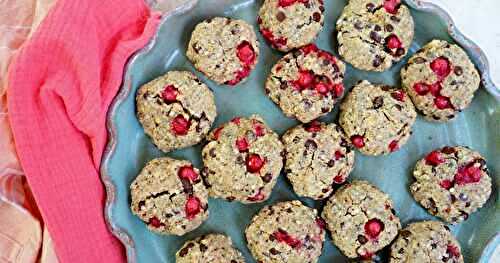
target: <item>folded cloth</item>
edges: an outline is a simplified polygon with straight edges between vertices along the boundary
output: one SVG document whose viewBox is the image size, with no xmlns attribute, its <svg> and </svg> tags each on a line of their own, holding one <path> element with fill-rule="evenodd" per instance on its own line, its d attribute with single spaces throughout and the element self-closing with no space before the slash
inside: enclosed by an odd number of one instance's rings
<svg viewBox="0 0 500 263">
<path fill-rule="evenodd" d="M 156 29 L 161 16 L 151 12 L 143 0 L 58 0 L 30 40 L 26 42 L 10 67 L 8 102 L 10 120 L 19 158 L 42 215 L 52 237 L 59 260 L 64 262 L 121 262 L 125 260 L 121 245 L 110 233 L 103 218 L 104 190 L 98 174 L 102 154 L 106 141 L 105 119 L 107 110 L 121 83 L 124 66 L 128 57 L 146 44 Z"/>
</svg>

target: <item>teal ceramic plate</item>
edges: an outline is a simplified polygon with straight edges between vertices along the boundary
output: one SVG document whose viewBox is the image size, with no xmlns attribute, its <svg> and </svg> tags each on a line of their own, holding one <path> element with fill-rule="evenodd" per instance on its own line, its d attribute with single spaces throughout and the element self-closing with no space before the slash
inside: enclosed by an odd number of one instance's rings
<svg viewBox="0 0 500 263">
<path fill-rule="evenodd" d="M 199 0 L 190 0 L 187 4 L 165 16 L 155 38 L 128 63 L 123 86 L 110 111 L 108 123 L 110 140 L 102 166 L 102 178 L 108 193 L 105 214 L 112 231 L 126 246 L 129 262 L 174 262 L 175 253 L 185 241 L 209 232 L 221 232 L 231 236 L 235 244 L 243 253 L 249 262 L 254 262 L 246 246 L 243 233 L 252 216 L 263 206 L 282 200 L 298 199 L 282 174 L 269 200 L 262 204 L 244 205 L 213 199 L 209 201 L 210 213 L 209 220 L 195 231 L 181 237 L 156 235 L 148 231 L 146 227 L 129 209 L 129 185 L 147 161 L 163 155 L 145 135 L 135 115 L 135 94 L 138 87 L 169 70 L 178 69 L 195 71 L 185 56 L 185 49 L 191 32 L 197 23 L 212 16 L 225 16 L 242 19 L 252 24 L 257 32 L 256 15 L 262 0 Z M 489 79 L 487 61 L 479 48 L 460 34 L 454 27 L 449 17 L 440 9 L 435 6 L 414 1 L 406 1 L 410 7 L 416 24 L 416 37 L 409 54 L 412 54 L 431 39 L 438 38 L 458 43 L 468 51 L 482 75 L 483 87 L 477 92 L 473 104 L 452 122 L 444 124 L 430 123 L 419 117 L 414 128 L 414 134 L 401 150 L 388 156 L 380 157 L 366 157 L 358 153 L 354 170 L 349 179 L 367 179 L 390 195 L 396 204 L 396 210 L 404 225 L 422 219 L 436 219 L 431 216 L 413 200 L 408 191 L 413 165 L 427 152 L 445 145 L 467 145 L 481 152 L 487 159 L 494 181 L 494 191 L 486 205 L 462 224 L 451 227 L 461 244 L 467 262 L 488 261 L 499 242 L 500 218 L 498 193 L 500 164 L 500 120 L 499 91 Z M 281 134 L 298 123 L 284 116 L 281 112 L 264 93 L 263 85 L 272 65 L 283 55 L 271 50 L 259 33 L 261 51 L 258 66 L 245 83 L 234 88 L 216 85 L 198 72 L 195 73 L 214 90 L 218 111 L 217 126 L 237 116 L 247 116 L 254 113 L 260 114 L 274 130 Z M 334 25 L 347 0 L 326 0 L 325 26 L 315 43 L 320 47 L 335 53 Z M 348 66 L 344 85 L 350 87 L 359 80 L 366 79 L 374 82 L 398 85 L 400 69 L 407 60 L 403 60 L 385 73 L 367 73 Z M 325 243 L 320 262 L 343 262 L 347 261 L 329 239 Z M 190 159 L 198 168 L 202 165 L 200 155 L 201 145 L 167 154 L 172 157 Z M 335 110 L 322 119 L 328 122 L 336 121 L 338 105 Z M 301 198 L 307 205 L 321 209 L 323 203 Z"/>
</svg>

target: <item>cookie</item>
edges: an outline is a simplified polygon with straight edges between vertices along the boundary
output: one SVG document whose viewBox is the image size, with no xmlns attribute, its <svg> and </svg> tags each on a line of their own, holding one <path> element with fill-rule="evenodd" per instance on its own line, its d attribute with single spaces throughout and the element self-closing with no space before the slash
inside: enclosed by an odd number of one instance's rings
<svg viewBox="0 0 500 263">
<path fill-rule="evenodd" d="M 445 122 L 452 119 L 461 111 L 467 108 L 472 101 L 475 91 L 479 88 L 480 82 L 480 76 L 474 65 L 469 58 L 465 51 L 458 46 L 442 40 L 433 40 L 425 46 L 410 58 L 407 64 L 401 71 L 402 85 L 413 101 L 416 107 L 423 115 L 427 120 L 434 121 Z"/>
<path fill-rule="evenodd" d="M 402 262 L 409 263 L 432 262 L 457 263 L 462 263 L 464 262 L 459 243 L 451 233 L 449 228 L 440 222 L 436 221 L 421 221 L 423 222 L 412 223 L 400 232 L 398 237 L 391 247 L 391 256 L 389 262 L 394 263 Z"/>
<path fill-rule="evenodd" d="M 151 231 L 162 234 L 182 235 L 195 229 L 201 225 L 208 217 L 208 192 L 204 185 L 197 169 L 193 167 L 191 162 L 164 157 L 150 160 L 134 180 L 130 186 L 131 196 L 131 209 L 134 214 L 147 224 L 147 226 Z"/>
<path fill-rule="evenodd" d="M 269 128 L 260 117 L 254 115 L 248 118 L 236 118 L 211 132 L 207 145 L 203 148 L 202 155 L 204 166 L 202 173 L 208 188 L 210 196 L 217 198 L 224 198 L 229 201 L 237 200 L 243 203 L 251 203 L 262 202 L 268 199 L 275 184 L 283 165 L 283 159 L 282 155 L 283 145 L 279 139 L 278 135 Z"/>
<path fill-rule="evenodd" d="M 233 247 L 232 242 L 230 237 L 220 234 L 208 234 L 186 242 L 176 254 L 176 263 L 193 263 L 197 262 L 201 263 L 217 262 L 224 263 L 222 262 L 233 263 L 244 263 L 245 261 L 240 251 Z"/>
<path fill-rule="evenodd" d="M 191 35 L 186 54 L 188 59 L 193 63 L 196 69 L 203 73 L 210 79 L 219 84 L 235 85 L 246 79 L 257 64 L 259 53 L 259 43 L 253 28 L 249 24 L 242 20 L 237 20 L 224 17 L 216 17 L 203 21 L 197 25 Z"/>
<path fill-rule="evenodd" d="M 343 183 L 349 175 L 353 168 L 354 164 L 354 151 L 352 151 L 340 127 L 334 124 L 326 124 L 315 121 L 311 123 L 297 126 L 289 130 L 283 135 L 282 140 L 285 146 L 285 172 L 295 191 L 299 196 L 309 197 L 318 200 L 328 197 L 332 193 L 334 185 Z"/>
<path fill-rule="evenodd" d="M 325 237 L 324 232 L 324 223 L 321 218 L 317 217 L 317 211 L 304 205 L 299 201 L 290 201 L 282 202 L 269 206 L 264 207 L 254 216 L 251 222 L 245 231 L 248 247 L 257 262 L 267 262 L 276 263 L 283 262 L 290 263 L 317 262 L 322 250 Z"/>
<path fill-rule="evenodd" d="M 334 193 L 325 206 L 322 215 L 332 236 L 333 243 L 349 258 L 358 258 L 371 259 L 375 252 L 380 250 L 391 243 L 396 238 L 398 231 L 401 227 L 399 219 L 395 214 L 393 207 L 393 203 L 389 196 L 374 186 L 365 181 L 354 181 L 343 186 Z"/>
<path fill-rule="evenodd" d="M 396 151 L 407 142 L 412 132 L 411 130 L 417 116 L 414 106 L 403 90 L 384 85 L 376 85 L 366 81 L 362 81 L 356 85 L 348 95 L 341 105 L 340 112 L 339 123 L 354 146 L 362 153 L 368 155 L 376 155 L 387 154 Z"/>
<path fill-rule="evenodd" d="M 362 70 L 382 72 L 388 69 L 395 63 L 401 60 L 407 53 L 413 40 L 414 32 L 414 24 L 413 19 L 408 8 L 398 0 L 349 0 L 336 24 L 338 44 L 338 50 L 343 59 L 354 67 Z"/>
<path fill-rule="evenodd" d="M 492 182 L 487 168 L 485 159 L 478 153 L 466 147 L 460 146 L 446 147 L 432 151 L 423 159 L 417 162 L 413 174 L 416 181 L 410 186 L 410 191 L 414 198 L 433 215 L 437 216 L 450 223 L 458 223 L 467 219 L 470 214 L 474 212 L 485 204 L 491 194 L 492 188 Z"/>
<path fill-rule="evenodd" d="M 139 88 L 136 96 L 137 116 L 139 121 L 143 127 L 145 132 L 159 149 L 165 152 L 194 145 L 201 141 L 208 133 L 217 115 L 214 96 L 210 89 L 196 77 L 193 73 L 186 71 L 169 71 L 164 75 L 149 82 Z"/>
<path fill-rule="evenodd" d="M 274 65 L 267 79 L 265 86 L 266 92 L 271 99 L 279 106 L 286 116 L 295 118 L 304 123 L 309 122 L 321 116 L 325 115 L 333 109 L 334 105 L 343 94 L 344 90 L 343 82 L 345 70 L 345 64 L 330 53 L 323 50 L 318 49 L 313 43 L 286 55 Z"/>
<path fill-rule="evenodd" d="M 272 47 L 280 51 L 287 52 L 295 48 L 301 47 L 314 41 L 314 40 L 323 27 L 324 19 L 323 13 L 325 9 L 323 4 L 323 0 L 264 0 L 259 12 L 257 20 L 262 35 Z"/>
</svg>

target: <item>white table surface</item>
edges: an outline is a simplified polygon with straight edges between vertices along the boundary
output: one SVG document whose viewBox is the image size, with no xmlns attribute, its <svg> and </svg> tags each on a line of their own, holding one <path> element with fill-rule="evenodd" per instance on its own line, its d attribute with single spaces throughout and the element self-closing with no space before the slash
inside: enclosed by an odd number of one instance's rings
<svg viewBox="0 0 500 263">
<path fill-rule="evenodd" d="M 481 47 L 488 59 L 490 65 L 491 77 L 497 88 L 500 88 L 500 0 L 426 0 L 432 2 L 444 8 L 450 14 L 459 30 Z"/>
</svg>

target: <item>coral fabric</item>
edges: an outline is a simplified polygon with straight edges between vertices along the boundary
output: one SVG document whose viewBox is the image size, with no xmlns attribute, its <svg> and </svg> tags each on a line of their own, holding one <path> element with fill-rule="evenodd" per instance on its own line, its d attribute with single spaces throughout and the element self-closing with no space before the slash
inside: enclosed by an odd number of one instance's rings
<svg viewBox="0 0 500 263">
<path fill-rule="evenodd" d="M 18 154 L 27 179 L 52 238 L 60 262 L 121 262 L 125 260 L 122 247 L 107 229 L 103 216 L 104 190 L 99 178 L 99 166 L 106 139 L 105 119 L 107 110 L 121 83 L 123 70 L 126 60 L 137 50 L 145 45 L 153 34 L 160 19 L 159 15 L 151 12 L 142 0 L 59 0 L 51 10 L 36 32 L 20 51 L 10 68 L 8 102 L 10 120 Z"/>
</svg>

